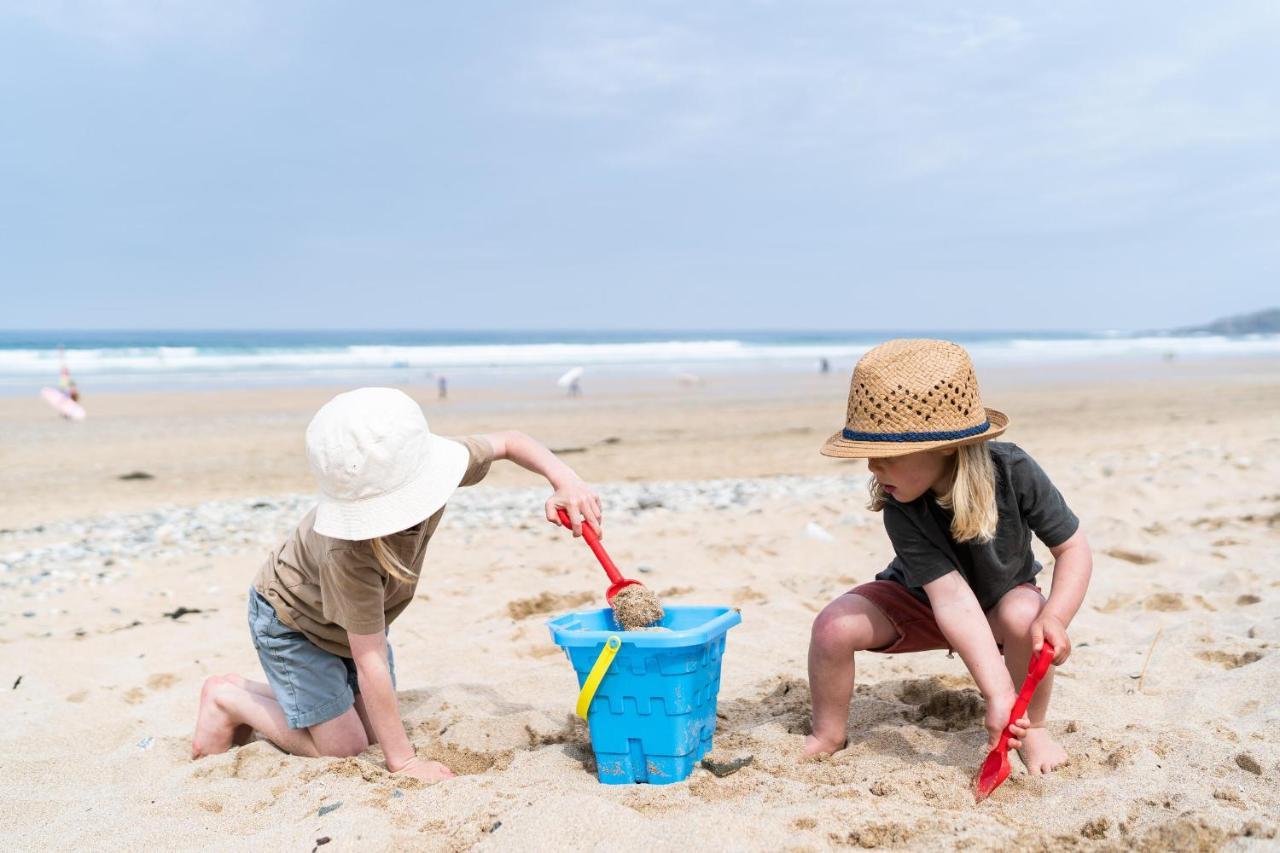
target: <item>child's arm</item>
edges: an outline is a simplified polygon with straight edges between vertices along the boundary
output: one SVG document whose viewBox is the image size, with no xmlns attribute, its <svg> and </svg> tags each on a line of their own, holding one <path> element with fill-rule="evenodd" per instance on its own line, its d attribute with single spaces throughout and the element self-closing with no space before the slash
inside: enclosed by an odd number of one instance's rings
<svg viewBox="0 0 1280 853">
<path fill-rule="evenodd" d="M 987 703 L 986 724 L 989 734 L 989 745 L 993 747 L 1008 722 L 1016 697 L 1014 686 L 994 638 L 988 621 L 970 587 L 956 570 L 924 585 L 937 622 L 947 640 L 967 666 Z M 1011 729 L 1010 747 L 1019 748 L 1030 721 L 1024 716 Z"/>
<path fill-rule="evenodd" d="M 401 772 L 430 781 L 453 775 L 442 766 L 436 767 L 434 762 L 419 762 L 414 749 L 405 732 L 388 666 L 385 637 L 384 633 L 368 634 L 355 634 L 348 632 L 348 639 L 356 667 L 361 696 L 371 726 L 383 751 L 387 768 L 390 772 Z"/>
<path fill-rule="evenodd" d="M 1038 653 L 1046 639 L 1055 649 L 1054 663 L 1059 665 L 1066 661 L 1071 651 L 1070 641 L 1066 629 L 1081 605 L 1091 576 L 1092 566 L 1091 549 L 1082 531 L 1078 530 L 1069 539 L 1050 550 L 1055 560 L 1051 592 L 1048 601 L 1031 627 L 1033 653 Z"/>
<path fill-rule="evenodd" d="M 569 467 L 539 441 L 519 431 L 502 431 L 482 436 L 493 446 L 495 459 L 507 459 L 530 471 L 544 476 L 555 491 L 544 506 L 548 521 L 559 525 L 556 507 L 564 507 L 571 521 L 574 537 L 581 537 L 581 526 L 584 519 L 602 536 L 602 509 L 599 496 Z"/>
</svg>

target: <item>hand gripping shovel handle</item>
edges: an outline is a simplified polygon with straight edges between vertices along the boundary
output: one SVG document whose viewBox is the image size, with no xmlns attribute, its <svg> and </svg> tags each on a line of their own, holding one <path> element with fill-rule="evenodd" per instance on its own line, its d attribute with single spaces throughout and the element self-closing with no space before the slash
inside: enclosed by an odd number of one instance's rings
<svg viewBox="0 0 1280 853">
<path fill-rule="evenodd" d="M 625 580 L 603 547 L 594 529 L 584 520 L 582 524 L 582 536 L 597 558 L 612 583 L 616 585 Z M 557 514 L 563 526 L 570 529 L 572 525 L 566 510 L 562 507 L 557 507 Z"/>
<path fill-rule="evenodd" d="M 1024 681 L 1011 712 L 1009 722 L 1002 733 L 996 749 L 1005 752 L 1011 733 L 1010 729 L 1013 723 L 1024 715 L 1039 684 L 1052 664 L 1055 654 L 1054 646 L 1045 641 L 1039 654 L 1033 657 L 1028 667 L 1028 676 Z"/>
</svg>

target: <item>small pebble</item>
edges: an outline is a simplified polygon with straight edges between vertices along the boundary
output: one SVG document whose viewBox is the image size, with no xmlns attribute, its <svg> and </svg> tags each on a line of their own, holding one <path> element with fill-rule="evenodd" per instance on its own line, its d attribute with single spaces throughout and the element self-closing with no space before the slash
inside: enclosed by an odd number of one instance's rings
<svg viewBox="0 0 1280 853">
<path fill-rule="evenodd" d="M 318 811 L 318 816 L 323 816 L 336 810 L 341 807 L 344 801 L 338 801 L 334 803 L 321 806 Z"/>
<path fill-rule="evenodd" d="M 728 759 L 723 759 L 710 755 L 703 758 L 701 762 L 702 766 L 718 777 L 726 777 L 751 764 L 755 757 L 751 754 L 747 754 Z"/>
</svg>

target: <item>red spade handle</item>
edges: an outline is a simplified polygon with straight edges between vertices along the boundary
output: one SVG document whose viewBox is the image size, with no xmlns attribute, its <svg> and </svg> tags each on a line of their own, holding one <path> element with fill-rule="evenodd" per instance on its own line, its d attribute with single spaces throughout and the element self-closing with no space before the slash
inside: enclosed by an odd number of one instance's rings
<svg viewBox="0 0 1280 853">
<path fill-rule="evenodd" d="M 1045 641 L 1039 654 L 1033 657 L 1029 664 L 1027 677 L 1018 695 L 1010 715 L 1010 721 L 1002 733 L 996 748 L 997 751 L 1007 751 L 1009 739 L 1011 735 L 1010 726 L 1025 713 L 1036 689 L 1052 664 L 1055 653 L 1054 648 L 1049 642 Z"/>
<path fill-rule="evenodd" d="M 581 527 L 583 537 L 597 558 L 612 583 L 617 584 L 625 580 L 605 550 L 592 526 L 584 520 Z M 557 513 L 561 523 L 565 527 L 571 529 L 572 525 L 566 510 L 562 507 L 557 507 Z"/>
</svg>

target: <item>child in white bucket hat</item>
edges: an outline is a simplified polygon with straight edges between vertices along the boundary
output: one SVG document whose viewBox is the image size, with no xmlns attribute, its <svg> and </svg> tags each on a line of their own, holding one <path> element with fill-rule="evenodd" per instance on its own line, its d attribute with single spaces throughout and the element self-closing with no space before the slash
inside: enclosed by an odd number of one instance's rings
<svg viewBox="0 0 1280 853">
<path fill-rule="evenodd" d="M 601 532 L 602 510 L 598 495 L 541 443 L 514 430 L 450 440 L 433 434 L 419 405 L 401 391 L 388 388 L 364 388 L 338 395 L 319 410 L 305 432 L 308 460 L 322 492 L 320 502 L 267 558 L 249 592 L 249 628 L 268 682 L 255 682 L 236 675 L 214 676 L 204 683 L 192 747 L 193 758 L 225 751 L 257 730 L 286 752 L 309 756 L 351 756 L 381 742 L 388 770 L 430 781 L 454 775 L 444 764 L 418 758 L 406 735 L 396 700 L 394 658 L 386 637 L 388 625 L 412 602 L 428 545 L 454 489 L 483 480 L 494 460 L 508 459 L 547 478 L 554 491 L 544 506 L 547 520 L 558 525 L 557 508 L 565 508 L 577 537 L 584 523 Z"/>
<path fill-rule="evenodd" d="M 900 653 L 950 648 L 959 653 L 985 698 L 990 750 L 1005 728 L 1031 657 L 1047 640 L 1055 650 L 1055 664 L 1065 663 L 1071 649 L 1066 630 L 1082 602 L 1091 573 L 1092 557 L 1078 520 L 1043 470 L 1019 446 L 990 440 L 1004 432 L 1009 421 L 1003 413 L 984 407 L 968 352 L 954 343 L 931 340 L 892 340 L 870 350 L 857 364 L 851 382 L 845 427 L 823 444 L 823 455 L 868 459 L 872 510 L 880 511 L 896 556 L 883 572 L 832 601 L 815 620 L 808 654 L 813 707 L 812 732 L 805 743 L 806 754 L 828 754 L 845 747 L 856 651 Z M 1010 742 L 1033 775 L 1050 771 L 1066 761 L 1067 755 L 1043 727 L 1054 680 L 1050 671 L 1036 692 L 1026 715 L 1014 725 Z M 1055 560 L 1051 595 L 1046 602 L 1034 580 L 1041 569 L 1031 550 L 1032 533 L 1049 548 Z"/>
</svg>

